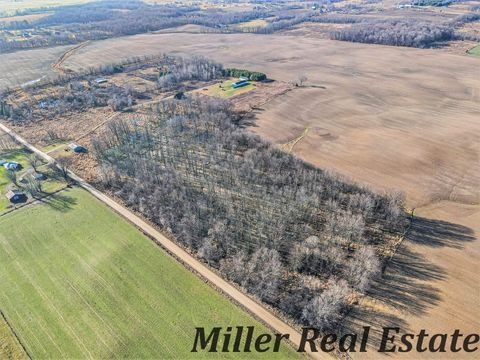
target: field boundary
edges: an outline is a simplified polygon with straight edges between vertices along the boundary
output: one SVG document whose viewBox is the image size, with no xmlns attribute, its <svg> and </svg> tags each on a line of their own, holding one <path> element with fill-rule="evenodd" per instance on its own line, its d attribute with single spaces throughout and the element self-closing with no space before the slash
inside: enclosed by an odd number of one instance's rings
<svg viewBox="0 0 480 360">
<path fill-rule="evenodd" d="M 8 327 L 10 331 L 20 346 L 27 357 L 27 358 L 31 360 L 32 359 L 25 346 L 19 337 L 10 323 L 7 318 L 3 311 L 0 308 L 0 315 L 3 319 L 5 323 Z"/>
</svg>

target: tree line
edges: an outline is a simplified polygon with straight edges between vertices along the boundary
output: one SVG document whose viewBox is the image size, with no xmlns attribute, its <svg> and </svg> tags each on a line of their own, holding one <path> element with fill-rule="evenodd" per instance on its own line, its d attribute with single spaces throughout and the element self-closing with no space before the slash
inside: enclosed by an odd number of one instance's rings
<svg viewBox="0 0 480 360">
<path fill-rule="evenodd" d="M 338 14 L 322 14 L 313 11 L 296 15 L 289 15 L 279 16 L 272 19 L 267 19 L 267 25 L 263 26 L 259 26 L 245 27 L 240 29 L 236 29 L 236 31 L 243 32 L 249 32 L 263 34 L 270 34 L 279 31 L 289 29 L 296 25 L 307 22 L 324 23 L 352 24 L 354 23 L 361 22 L 364 18 L 357 16 Z"/>
<path fill-rule="evenodd" d="M 101 186 L 123 200 L 127 205 L 170 233 L 180 242 L 225 276 L 259 299 L 275 307 L 298 323 L 328 329 L 334 327 L 357 295 L 366 291 L 372 279 L 378 276 L 382 260 L 382 247 L 388 246 L 389 235 L 403 230 L 405 222 L 402 194 L 377 194 L 364 187 L 349 182 L 335 174 L 312 167 L 294 156 L 278 149 L 245 129 L 245 117 L 233 111 L 230 103 L 199 95 L 181 100 L 165 100 L 155 107 L 147 124 L 143 127 L 118 120 L 109 124 L 107 131 L 93 142 L 94 154 L 101 167 Z"/>
<path fill-rule="evenodd" d="M 335 40 L 388 45 L 424 48 L 434 46 L 439 43 L 454 40 L 460 39 L 479 40 L 478 36 L 458 32 L 454 30 L 469 22 L 480 20 L 480 15 L 476 14 L 464 14 L 450 21 L 439 22 L 414 19 L 396 19 L 365 21 L 351 25 L 351 27 L 337 30 L 330 32 L 330 37 Z"/>
<path fill-rule="evenodd" d="M 223 70 L 223 75 L 227 77 L 245 77 L 252 81 L 262 81 L 267 79 L 267 78 L 266 74 L 259 72 L 252 71 L 243 69 L 229 68 L 227 68 Z"/>
</svg>

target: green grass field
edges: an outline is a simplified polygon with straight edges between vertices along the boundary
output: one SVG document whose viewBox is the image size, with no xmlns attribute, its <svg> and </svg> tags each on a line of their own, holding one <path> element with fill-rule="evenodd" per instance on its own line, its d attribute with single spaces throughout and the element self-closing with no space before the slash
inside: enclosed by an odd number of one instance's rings
<svg viewBox="0 0 480 360">
<path fill-rule="evenodd" d="M 237 79 L 234 80 L 228 80 L 224 82 L 219 84 L 215 84 L 205 88 L 198 90 L 198 92 L 206 95 L 218 97 L 223 98 L 229 98 L 239 94 L 247 92 L 255 88 L 254 82 L 250 82 L 248 85 L 235 89 L 230 87 Z"/>
<path fill-rule="evenodd" d="M 192 356 L 190 352 L 193 343 L 196 326 L 211 327 L 215 326 L 254 325 L 257 334 L 268 330 L 178 263 L 135 228 L 83 190 L 74 187 L 46 200 L 44 204 L 29 206 L 0 217 L 0 307 L 7 317 L 32 358 L 204 358 L 272 358 L 272 353 L 198 353 Z M 286 345 L 275 358 L 293 358 L 300 356 Z"/>
<path fill-rule="evenodd" d="M 467 51 L 468 54 L 476 56 L 480 56 L 480 45 L 478 45 L 476 46 L 471 49 Z"/>
</svg>

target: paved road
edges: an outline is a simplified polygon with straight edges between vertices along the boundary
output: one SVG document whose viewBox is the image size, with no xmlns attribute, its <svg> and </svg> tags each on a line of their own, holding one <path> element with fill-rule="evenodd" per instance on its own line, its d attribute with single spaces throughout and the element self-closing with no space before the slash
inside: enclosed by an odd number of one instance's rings
<svg viewBox="0 0 480 360">
<path fill-rule="evenodd" d="M 69 170 L 69 176 L 80 186 L 91 193 L 91 194 L 114 210 L 171 253 L 180 261 L 216 287 L 247 310 L 257 318 L 271 327 L 275 332 L 285 334 L 290 334 L 290 341 L 298 348 L 301 337 L 300 333 L 280 319 L 264 307 L 223 279 L 172 241 L 167 238 L 157 230 L 132 212 L 95 188 L 83 179 Z M 9 134 L 17 141 L 45 160 L 49 162 L 55 163 L 55 159 L 36 148 L 4 125 L 0 123 L 0 129 Z M 309 353 L 310 356 L 315 359 L 331 359 L 331 357 L 322 353 Z"/>
</svg>

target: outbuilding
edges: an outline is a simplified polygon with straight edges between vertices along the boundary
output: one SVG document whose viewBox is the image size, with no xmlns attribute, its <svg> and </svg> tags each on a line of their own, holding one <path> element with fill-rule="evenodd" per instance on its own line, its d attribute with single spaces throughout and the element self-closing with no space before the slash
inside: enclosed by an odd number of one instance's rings
<svg viewBox="0 0 480 360">
<path fill-rule="evenodd" d="M 84 153 L 86 152 L 86 148 L 76 143 L 70 143 L 69 146 L 69 148 L 73 151 L 77 153 Z"/>
<path fill-rule="evenodd" d="M 236 82 L 231 85 L 232 88 L 234 89 L 248 85 L 250 83 L 246 80 L 240 80 Z"/>
<path fill-rule="evenodd" d="M 46 178 L 45 174 L 34 171 L 33 170 L 30 174 L 33 179 L 36 180 L 45 180 Z"/>
<path fill-rule="evenodd" d="M 21 169 L 21 165 L 17 162 L 12 161 L 10 162 L 5 162 L 3 165 L 5 168 L 6 169 L 10 171 L 16 171 Z"/>
<path fill-rule="evenodd" d="M 100 84 L 108 82 L 107 81 L 107 79 L 105 78 L 98 78 L 94 80 L 96 84 Z"/>
<path fill-rule="evenodd" d="M 9 201 L 13 203 L 25 202 L 27 198 L 26 194 L 19 190 L 9 190 L 6 194 L 6 196 Z"/>
</svg>

